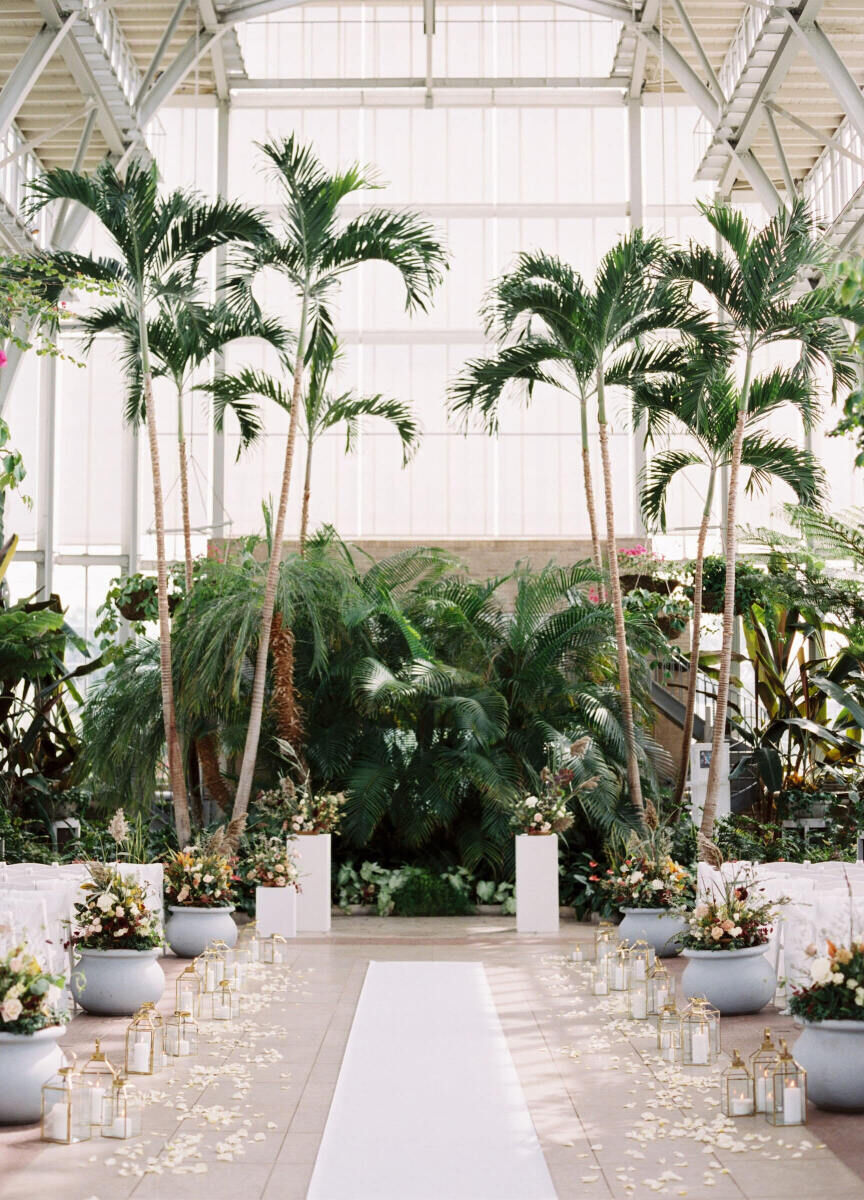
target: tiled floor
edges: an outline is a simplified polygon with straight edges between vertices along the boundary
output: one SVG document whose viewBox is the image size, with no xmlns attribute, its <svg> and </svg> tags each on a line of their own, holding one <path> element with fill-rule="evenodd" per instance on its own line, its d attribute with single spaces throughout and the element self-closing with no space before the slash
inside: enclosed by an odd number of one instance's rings
<svg viewBox="0 0 864 1200">
<path fill-rule="evenodd" d="M 625 1021 L 613 1001 L 586 995 L 582 966 L 565 964 L 561 950 L 593 940 L 590 927 L 564 922 L 558 939 L 516 935 L 512 918 L 422 919 L 336 918 L 331 936 L 297 938 L 289 968 L 261 970 L 262 988 L 233 1029 L 210 1039 L 195 1064 L 154 1079 L 140 1142 L 93 1141 L 69 1148 L 41 1144 L 34 1129 L 0 1131 L 0 1200 L 128 1200 L 303 1200 L 368 960 L 469 959 L 484 963 L 531 1113 L 561 1200 L 664 1195 L 703 1200 L 864 1199 L 864 1117 L 838 1117 L 811 1110 L 811 1125 L 783 1133 L 753 1118 L 725 1126 L 718 1118 L 719 1089 L 709 1070 L 663 1068 L 653 1053 L 653 1038 L 642 1023 Z M 69 1028 L 65 1045 L 85 1057 L 96 1035 L 118 1060 L 126 1021 L 78 1017 Z M 770 1009 L 756 1018 L 724 1018 L 723 1046 L 751 1052 L 765 1023 L 794 1035 L 792 1023 Z M 170 979 L 181 964 L 164 959 Z M 170 1011 L 174 988 L 168 988 L 163 1010 Z M 406 1078 L 406 1088 L 423 1084 Z"/>
</svg>

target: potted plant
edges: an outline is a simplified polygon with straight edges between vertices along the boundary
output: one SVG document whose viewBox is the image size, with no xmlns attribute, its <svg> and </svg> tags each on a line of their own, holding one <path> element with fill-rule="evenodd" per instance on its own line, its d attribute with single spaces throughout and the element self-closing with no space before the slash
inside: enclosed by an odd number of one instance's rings
<svg viewBox="0 0 864 1200">
<path fill-rule="evenodd" d="M 277 788 L 259 794 L 258 805 L 282 815 L 282 826 L 288 835 L 292 851 L 299 860 L 299 872 L 303 879 L 303 889 L 297 898 L 297 929 L 302 932 L 328 932 L 331 924 L 331 840 L 339 825 L 346 796 L 341 793 L 313 793 L 308 772 L 295 758 L 295 765 L 302 778 L 298 786 L 287 776 L 281 776 Z"/>
<path fill-rule="evenodd" d="M 677 940 L 687 927 L 686 909 L 691 907 L 695 894 L 694 878 L 688 869 L 675 861 L 668 852 L 668 837 L 659 840 L 656 834 L 652 841 L 639 843 L 616 868 L 610 868 L 602 887 L 612 904 L 625 914 L 618 930 L 619 937 L 630 942 L 644 941 L 653 947 L 658 957 L 673 957 L 681 952 Z"/>
<path fill-rule="evenodd" d="M 789 1002 L 790 1011 L 804 1028 L 794 1048 L 794 1055 L 807 1072 L 807 1094 L 818 1107 L 832 1111 L 849 1112 L 864 1112 L 864 940 L 850 939 L 848 946 L 837 946 L 827 939 L 825 955 L 819 955 L 816 946 L 807 947 L 812 960 L 810 967 L 811 983 L 809 987 L 795 990 Z"/>
<path fill-rule="evenodd" d="M 70 1017 L 64 1002 L 64 979 L 44 971 L 36 958 L 22 945 L 13 949 L 0 960 L 0 1078 L 4 1082 L 0 1092 L 0 1124 L 24 1124 L 38 1121 L 41 1114 L 41 1088 L 57 1072 L 64 1060 L 58 1042 Z"/>
<path fill-rule="evenodd" d="M 250 855 L 242 870 L 242 879 L 248 884 L 255 886 L 255 910 L 258 936 L 270 936 L 277 933 L 285 937 L 295 937 L 297 932 L 297 898 L 300 887 L 297 858 L 280 837 L 260 837 L 253 842 Z"/>
<path fill-rule="evenodd" d="M 701 900 L 696 906 L 680 939 L 683 956 L 689 960 L 682 979 L 684 995 L 706 997 L 723 1015 L 759 1012 L 772 998 L 776 989 L 776 971 L 766 958 L 771 928 L 776 912 L 774 904 L 761 898 L 758 887 L 752 878 L 725 880 L 723 894 Z"/>
<path fill-rule="evenodd" d="M 90 879 L 80 886 L 86 897 L 74 906 L 72 939 L 76 958 L 69 982 L 76 1000 L 86 1012 L 102 1015 L 132 1015 L 145 1002 L 158 1002 L 164 990 L 164 976 L 158 959 L 162 952 L 163 938 L 158 919 L 148 906 L 146 887 L 105 864 L 89 864 Z"/>
<path fill-rule="evenodd" d="M 196 958 L 213 941 L 220 940 L 232 948 L 237 942 L 237 927 L 232 917 L 233 910 L 231 884 L 232 865 L 228 856 L 223 831 L 219 830 L 194 845 L 176 852 L 165 864 L 164 891 L 170 915 L 166 923 L 166 939 L 173 952 L 180 957 Z"/>
</svg>

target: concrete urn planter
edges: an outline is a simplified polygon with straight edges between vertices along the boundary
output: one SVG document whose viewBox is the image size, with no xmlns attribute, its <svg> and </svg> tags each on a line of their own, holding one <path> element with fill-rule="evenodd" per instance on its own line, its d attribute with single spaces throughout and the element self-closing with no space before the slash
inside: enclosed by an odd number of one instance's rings
<svg viewBox="0 0 864 1200">
<path fill-rule="evenodd" d="M 77 949 L 78 959 L 71 973 L 70 985 L 76 1001 L 87 1013 L 112 1016 L 133 1015 L 146 1001 L 157 1003 L 163 994 L 165 983 L 164 975 L 159 961 L 162 951 L 158 948 L 147 950 L 117 950 Z"/>
<path fill-rule="evenodd" d="M 689 960 L 682 978 L 682 990 L 687 997 L 703 996 L 724 1015 L 756 1013 L 772 1000 L 776 989 L 776 973 L 766 956 L 769 948 L 768 944 L 737 950 L 700 950 L 684 949 L 681 954 Z"/>
<path fill-rule="evenodd" d="M 674 957 L 680 953 L 680 947 L 672 940 L 687 927 L 687 918 L 663 908 L 621 908 L 624 918 L 618 928 L 618 936 L 632 945 L 635 941 L 643 941 L 652 946 L 657 957 Z"/>
<path fill-rule="evenodd" d="M 230 948 L 236 944 L 238 934 L 237 927 L 232 917 L 233 905 L 218 907 L 168 906 L 170 914 L 165 927 L 165 935 L 169 946 L 178 957 L 197 958 L 213 941 L 221 940 Z"/>
<path fill-rule="evenodd" d="M 64 1026 L 52 1026 L 30 1034 L 0 1033 L 0 1078 L 4 1082 L 0 1092 L 0 1125 L 20 1125 L 34 1123 L 41 1117 L 41 1089 L 63 1064 L 63 1055 L 57 1043 L 66 1031 Z"/>
<path fill-rule="evenodd" d="M 793 1056 L 807 1072 L 807 1096 L 820 1108 L 830 1111 L 855 1113 L 864 1111 L 864 1021 L 846 1020 L 827 1020 L 813 1023 L 803 1023 L 803 1030 L 793 1049 Z"/>
</svg>

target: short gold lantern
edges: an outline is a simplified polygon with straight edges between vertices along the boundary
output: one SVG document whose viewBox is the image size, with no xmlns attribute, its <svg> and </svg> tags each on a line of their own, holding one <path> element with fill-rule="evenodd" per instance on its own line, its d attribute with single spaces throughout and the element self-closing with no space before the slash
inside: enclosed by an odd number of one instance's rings
<svg viewBox="0 0 864 1200">
<path fill-rule="evenodd" d="M 137 1090 L 130 1086 L 125 1075 L 118 1073 L 114 1082 L 107 1107 L 106 1118 L 101 1135 L 108 1138 L 123 1139 L 139 1136 L 142 1131 L 142 1100 Z"/>
<path fill-rule="evenodd" d="M 771 1102 L 766 1111 L 768 1122 L 776 1126 L 806 1125 L 807 1116 L 806 1107 L 807 1098 L 806 1071 L 793 1058 L 785 1041 L 781 1040 L 779 1053 L 772 1070 Z"/>
<path fill-rule="evenodd" d="M 653 951 L 644 940 L 638 940 L 631 945 L 629 954 L 630 966 L 630 982 L 641 982 L 645 980 L 653 963 Z"/>
<path fill-rule="evenodd" d="M 155 1010 L 143 1006 L 136 1014 L 127 1029 L 125 1047 L 125 1075 L 152 1075 L 161 1068 L 163 1057 L 161 1017 L 157 1023 Z"/>
<path fill-rule="evenodd" d="M 773 1102 L 772 1090 L 774 1066 L 778 1056 L 778 1051 L 772 1040 L 771 1029 L 765 1026 L 761 1045 L 750 1057 L 750 1070 L 754 1080 L 755 1112 L 760 1113 L 767 1113 Z"/>
<path fill-rule="evenodd" d="M 658 1050 L 661 1058 L 668 1062 L 680 1062 L 682 1043 L 681 1015 L 674 1001 L 668 1001 L 658 1015 L 657 1034 L 657 1040 Z"/>
<path fill-rule="evenodd" d="M 287 939 L 278 933 L 258 938 L 258 954 L 260 962 L 268 964 L 281 964 L 287 961 L 288 948 Z"/>
<path fill-rule="evenodd" d="M 594 996 L 603 996 L 608 995 L 609 989 L 606 964 L 607 960 L 604 958 L 597 963 L 591 966 L 590 971 L 591 991 Z"/>
<path fill-rule="evenodd" d="M 175 989 L 175 1010 L 189 1012 L 194 1017 L 199 1016 L 200 1004 L 200 997 L 203 990 L 203 980 L 195 965 L 196 960 L 186 967 L 177 978 Z"/>
<path fill-rule="evenodd" d="M 42 1088 L 42 1108 L 41 1131 L 42 1140 L 64 1144 L 73 1144 L 91 1139 L 91 1106 L 90 1089 L 83 1086 L 72 1064 L 61 1068 Z"/>
<path fill-rule="evenodd" d="M 649 1015 L 656 1015 L 661 1012 L 672 994 L 669 973 L 659 960 L 654 965 L 649 972 Z"/>
<path fill-rule="evenodd" d="M 682 1044 L 682 1064 L 687 1065 L 710 1065 L 716 1060 L 712 1043 L 709 1019 L 700 1004 L 691 1004 L 681 1016 Z"/>
<path fill-rule="evenodd" d="M 610 991 L 626 991 L 629 985 L 630 977 L 630 949 L 626 942 L 622 942 L 617 950 L 613 952 L 608 968 L 609 974 Z"/>
<path fill-rule="evenodd" d="M 106 1103 L 110 1096 L 115 1074 L 115 1069 L 101 1049 L 100 1039 L 96 1038 L 93 1054 L 81 1070 L 80 1083 L 87 1091 L 89 1096 L 91 1125 L 98 1130 L 104 1124 Z"/>
<path fill-rule="evenodd" d="M 225 956 L 214 942 L 206 948 L 196 961 L 203 980 L 203 991 L 211 993 L 218 992 L 221 983 L 225 976 Z"/>
<path fill-rule="evenodd" d="M 733 1050 L 731 1063 L 723 1072 L 721 1078 L 721 1110 L 725 1115 L 734 1117 L 751 1116 L 755 1113 L 755 1093 L 753 1076 L 737 1050 Z"/>
<path fill-rule="evenodd" d="M 164 1033 L 166 1055 L 173 1058 L 195 1056 L 198 1051 L 198 1027 L 190 1012 L 178 1010 L 166 1019 Z"/>
<path fill-rule="evenodd" d="M 614 934 L 615 926 L 609 920 L 601 920 L 594 930 L 594 953 L 595 961 L 599 961 L 604 958 L 614 950 Z"/>
<path fill-rule="evenodd" d="M 212 1020 L 231 1021 L 234 1015 L 234 998 L 230 983 L 227 979 L 223 979 L 220 985 L 219 992 L 214 995 L 212 1009 Z"/>
<path fill-rule="evenodd" d="M 631 979 L 627 995 L 628 1007 L 628 1016 L 635 1020 L 643 1020 L 648 1019 L 651 988 L 651 981 L 647 976 L 641 979 Z"/>
</svg>

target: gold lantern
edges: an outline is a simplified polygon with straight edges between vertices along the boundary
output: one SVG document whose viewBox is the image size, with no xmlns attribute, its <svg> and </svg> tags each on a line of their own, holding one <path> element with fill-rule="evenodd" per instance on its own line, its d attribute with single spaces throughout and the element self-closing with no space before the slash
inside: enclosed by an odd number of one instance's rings
<svg viewBox="0 0 864 1200">
<path fill-rule="evenodd" d="M 657 1032 L 657 1043 L 660 1056 L 667 1062 L 677 1062 L 681 1060 L 682 1039 L 681 1016 L 674 1001 L 668 1001 L 658 1015 Z"/>
<path fill-rule="evenodd" d="M 711 1035 L 710 1019 L 700 1004 L 691 1004 L 684 1012 L 681 1017 L 682 1049 L 682 1064 L 687 1065 L 710 1065 L 716 1060 Z"/>
<path fill-rule="evenodd" d="M 107 1106 L 106 1117 L 101 1136 L 108 1138 L 125 1139 L 141 1135 L 142 1130 L 142 1102 L 137 1090 L 129 1086 L 125 1075 L 119 1072 L 115 1079 Z"/>
<path fill-rule="evenodd" d="M 258 937 L 258 960 L 263 963 L 272 964 L 281 964 L 287 960 L 288 947 L 287 940 L 284 936 L 275 933 L 271 935 Z"/>
<path fill-rule="evenodd" d="M 61 1068 L 42 1088 L 42 1105 L 41 1132 L 42 1140 L 64 1144 L 71 1144 L 89 1140 L 91 1136 L 91 1106 L 90 1089 L 83 1086 L 72 1064 Z"/>
<path fill-rule="evenodd" d="M 644 981 L 647 977 L 650 969 L 653 964 L 653 949 L 643 940 L 638 940 L 631 945 L 629 954 L 630 968 L 630 983 Z"/>
<path fill-rule="evenodd" d="M 785 1041 L 780 1040 L 780 1053 L 775 1061 L 772 1073 L 771 1102 L 766 1110 L 768 1122 L 776 1126 L 806 1125 L 807 1116 L 806 1107 L 807 1098 L 806 1071 L 793 1058 Z"/>
<path fill-rule="evenodd" d="M 175 1010 L 180 1011 L 187 1011 L 194 1017 L 199 1015 L 200 1007 L 200 998 L 203 987 L 203 981 L 193 962 L 188 965 L 177 978 L 175 990 Z"/>
<path fill-rule="evenodd" d="M 225 959 L 224 955 L 214 942 L 207 947 L 197 961 L 197 968 L 201 974 L 203 981 L 203 992 L 217 993 L 221 983 L 225 976 Z"/>
<path fill-rule="evenodd" d="M 609 988 L 606 965 L 608 959 L 604 958 L 590 967 L 591 991 L 594 996 L 604 996 L 608 994 Z"/>
<path fill-rule="evenodd" d="M 166 1055 L 174 1058 L 195 1056 L 198 1051 L 198 1027 L 190 1012 L 178 1010 L 166 1019 L 164 1031 L 164 1040 Z"/>
<path fill-rule="evenodd" d="M 640 980 L 631 978 L 630 985 L 627 995 L 628 1009 L 628 1016 L 635 1020 L 645 1020 L 649 1017 L 650 997 L 652 987 L 650 978 L 646 976 Z"/>
<path fill-rule="evenodd" d="M 212 1005 L 212 1020 L 231 1021 L 234 1014 L 234 999 L 230 983 L 227 979 L 223 979 L 220 985 L 219 992 L 214 995 Z"/>
<path fill-rule="evenodd" d="M 615 926 L 611 921 L 601 920 L 594 930 L 594 953 L 595 961 L 599 961 L 604 958 L 614 950 L 613 942 Z"/>
<path fill-rule="evenodd" d="M 251 964 L 251 955 L 249 947 L 245 945 L 239 945 L 229 951 L 227 958 L 227 977 L 236 994 L 245 989 L 247 981 L 248 971 Z"/>
<path fill-rule="evenodd" d="M 742 1116 L 752 1116 L 755 1111 L 755 1093 L 753 1076 L 737 1050 L 733 1050 L 731 1063 L 723 1072 L 721 1078 L 721 1111 L 727 1116 L 737 1117 Z"/>
<path fill-rule="evenodd" d="M 661 962 L 657 961 L 649 972 L 649 979 L 650 987 L 648 996 L 649 1008 L 649 1015 L 656 1015 L 661 1012 L 672 994 L 670 977 L 668 972 Z"/>
<path fill-rule="evenodd" d="M 104 1122 L 106 1102 L 110 1096 L 115 1074 L 115 1069 L 101 1049 L 100 1039 L 96 1038 L 93 1054 L 80 1072 L 80 1084 L 88 1091 L 91 1126 L 100 1129 Z"/>
<path fill-rule="evenodd" d="M 136 1014 L 127 1029 L 125 1047 L 125 1075 L 152 1075 L 160 1069 L 163 1058 L 161 1017 L 157 1023 L 155 1011 L 143 1005 Z"/>
<path fill-rule="evenodd" d="M 610 962 L 608 966 L 610 991 L 626 991 L 629 985 L 630 977 L 630 951 L 627 942 L 622 942 L 616 951 L 612 953 Z"/>
<path fill-rule="evenodd" d="M 770 1027 L 764 1027 L 763 1040 L 760 1046 L 750 1057 L 750 1070 L 754 1080 L 755 1112 L 760 1113 L 767 1113 L 773 1104 L 772 1088 L 773 1082 L 773 1071 L 778 1055 L 777 1049 L 773 1042 Z"/>
</svg>

